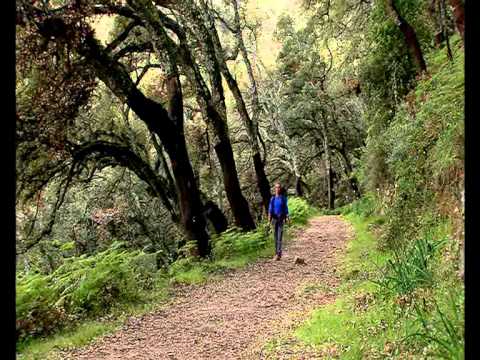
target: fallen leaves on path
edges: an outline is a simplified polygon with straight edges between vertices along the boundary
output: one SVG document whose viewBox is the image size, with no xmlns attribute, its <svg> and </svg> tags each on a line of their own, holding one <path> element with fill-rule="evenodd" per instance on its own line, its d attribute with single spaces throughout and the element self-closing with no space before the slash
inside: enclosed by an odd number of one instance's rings
<svg viewBox="0 0 480 360">
<path fill-rule="evenodd" d="M 116 333 L 104 337 L 87 347 L 62 353 L 63 359 L 267 359 L 262 349 L 266 341 L 298 325 L 314 307 L 334 301 L 335 289 L 339 282 L 335 269 L 336 254 L 343 249 L 349 230 L 347 225 L 339 216 L 323 216 L 311 219 L 308 228 L 294 235 L 294 239 L 284 251 L 281 261 L 263 260 L 239 270 L 227 273 L 221 280 L 212 281 L 200 286 L 185 286 L 178 289 L 171 305 L 162 310 L 131 319 Z M 313 359 L 312 355 L 293 354 L 276 355 L 275 359 Z M 323 291 L 305 291 L 311 284 L 319 284 Z M 296 257 L 304 260 L 305 264 L 295 264 Z"/>
</svg>

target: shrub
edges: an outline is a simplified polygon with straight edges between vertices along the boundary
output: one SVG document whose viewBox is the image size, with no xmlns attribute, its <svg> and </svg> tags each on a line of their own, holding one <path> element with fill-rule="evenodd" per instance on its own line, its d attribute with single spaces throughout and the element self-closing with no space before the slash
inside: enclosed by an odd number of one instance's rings
<svg viewBox="0 0 480 360">
<path fill-rule="evenodd" d="M 93 256 L 84 256 L 67 259 L 64 264 L 51 274 L 47 275 L 30 273 L 17 276 L 16 301 L 17 333 L 20 340 L 33 336 L 49 333 L 65 324 L 67 320 L 73 320 L 80 317 L 95 315 L 106 311 L 115 303 L 132 301 L 138 298 L 141 290 L 151 288 L 156 268 L 151 255 L 138 251 L 131 252 L 124 249 L 117 243 L 110 248 Z"/>
<path fill-rule="evenodd" d="M 244 233 L 235 228 L 230 229 L 221 234 L 212 241 L 213 245 L 213 251 L 212 251 L 214 259 L 223 259 L 250 253 L 257 251 L 265 247 L 268 240 L 268 224 L 263 223 L 258 226 L 256 230 Z"/>
<path fill-rule="evenodd" d="M 309 218 L 314 214 L 316 210 L 311 206 L 307 202 L 307 201 L 301 198 L 297 197 L 292 197 L 288 199 L 288 205 L 290 217 L 293 224 L 306 224 Z"/>
<path fill-rule="evenodd" d="M 56 306 L 57 294 L 54 288 L 49 285 L 49 277 L 41 274 L 32 274 L 17 279 L 16 290 L 16 323 L 17 337 L 21 339 L 36 335 L 49 333 L 55 328 L 59 326 L 64 320 L 63 312 Z"/>
<path fill-rule="evenodd" d="M 418 319 L 421 324 L 422 330 L 410 335 L 421 339 L 427 344 L 431 344 L 427 348 L 431 355 L 437 358 L 450 359 L 464 359 L 464 298 L 463 291 L 456 293 L 449 292 L 446 302 L 442 304 L 434 300 L 434 310 L 433 314 L 422 306 L 415 304 L 415 309 Z"/>
<path fill-rule="evenodd" d="M 345 215 L 351 213 L 359 216 L 365 218 L 370 216 L 374 213 L 376 205 L 373 196 L 368 193 L 359 199 L 345 206 L 341 210 L 341 214 Z"/>
<path fill-rule="evenodd" d="M 422 237 L 418 239 L 404 251 L 400 249 L 394 251 L 394 258 L 387 261 L 386 274 L 377 283 L 390 291 L 400 294 L 406 294 L 411 292 L 419 286 L 426 285 L 431 285 L 433 281 L 432 258 L 440 247 L 446 243 L 447 237 L 439 240 L 434 239 L 435 232 L 431 231 L 427 231 Z"/>
</svg>

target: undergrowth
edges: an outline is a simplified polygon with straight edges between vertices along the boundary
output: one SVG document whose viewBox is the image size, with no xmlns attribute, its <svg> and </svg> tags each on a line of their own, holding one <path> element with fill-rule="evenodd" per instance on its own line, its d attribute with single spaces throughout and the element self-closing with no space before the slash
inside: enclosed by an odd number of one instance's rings
<svg viewBox="0 0 480 360">
<path fill-rule="evenodd" d="M 295 337 L 303 344 L 315 347 L 319 352 L 328 353 L 335 349 L 335 355 L 343 359 L 374 358 L 402 358 L 413 356 L 458 359 L 463 358 L 464 335 L 463 286 L 456 276 L 456 266 L 450 254 L 458 252 L 458 245 L 449 237 L 450 229 L 448 220 L 440 219 L 436 222 L 428 221 L 429 225 L 419 231 L 417 239 L 402 251 L 386 251 L 378 247 L 378 239 L 374 234 L 385 220 L 380 216 L 372 215 L 371 209 L 375 207 L 373 200 L 366 198 L 344 208 L 344 219 L 351 223 L 355 231 L 355 238 L 349 242 L 340 267 L 342 283 L 337 292 L 338 297 L 335 302 L 314 311 L 309 319 L 295 331 Z M 365 210 L 369 216 L 362 215 Z"/>
<path fill-rule="evenodd" d="M 51 274 L 47 275 L 36 273 L 19 273 L 17 277 L 16 302 L 17 328 L 17 350 L 19 358 L 46 358 L 56 349 L 64 349 L 84 345 L 96 337 L 115 330 L 128 316 L 144 313 L 164 304 L 168 298 L 172 286 L 179 284 L 198 284 L 216 279 L 226 271 L 243 267 L 261 258 L 274 256 L 274 247 L 272 229 L 268 223 L 260 223 L 255 230 L 246 233 L 234 228 L 212 238 L 212 254 L 210 258 L 200 259 L 189 255 L 193 243 L 187 243 L 181 251 L 183 255 L 166 268 L 157 269 L 156 254 L 126 250 L 123 243 L 117 242 L 108 249 L 92 256 L 73 257 Z M 290 230 L 302 226 L 317 212 L 302 199 L 292 197 L 289 201 L 289 209 L 291 216 L 291 223 L 285 226 L 284 242 L 289 242 Z"/>
</svg>

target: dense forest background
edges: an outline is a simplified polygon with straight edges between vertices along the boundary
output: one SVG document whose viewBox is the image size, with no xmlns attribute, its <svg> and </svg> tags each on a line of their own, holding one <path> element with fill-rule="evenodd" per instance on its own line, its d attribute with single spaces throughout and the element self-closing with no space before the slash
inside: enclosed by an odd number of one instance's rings
<svg viewBox="0 0 480 360">
<path fill-rule="evenodd" d="M 16 25 L 16 161 L 17 188 L 16 197 L 17 332 L 20 343 L 58 330 L 67 324 L 103 314 L 119 302 L 133 301 L 162 287 L 168 277 L 187 282 L 199 274 L 195 264 L 201 263 L 207 273 L 212 262 L 243 256 L 249 259 L 270 244 L 266 212 L 274 183 L 279 182 L 287 189 L 294 224 L 304 224 L 315 208 L 325 214 L 338 214 L 348 210 L 367 218 L 375 215 L 376 248 L 392 256 L 382 269 L 382 285 L 402 298 L 422 288 L 433 289 L 429 297 L 435 301 L 444 288 L 457 289 L 452 299 L 456 322 L 446 316 L 447 339 L 439 340 L 439 350 L 456 357 L 463 347 L 463 309 L 463 245 L 464 75 L 463 70 L 464 6 L 462 0 L 324 0 L 296 2 L 284 1 L 137 0 L 17 1 Z M 433 314 L 433 307 L 415 312 Z"/>
</svg>

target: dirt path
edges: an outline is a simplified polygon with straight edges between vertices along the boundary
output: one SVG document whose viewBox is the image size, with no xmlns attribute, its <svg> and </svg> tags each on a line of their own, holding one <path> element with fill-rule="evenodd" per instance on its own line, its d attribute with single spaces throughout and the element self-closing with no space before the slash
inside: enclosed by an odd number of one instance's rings
<svg viewBox="0 0 480 360">
<path fill-rule="evenodd" d="M 343 249 L 350 230 L 348 225 L 338 216 L 324 216 L 311 219 L 307 229 L 296 234 L 288 247 L 284 249 L 284 255 L 281 261 L 265 260 L 251 265 L 244 269 L 225 274 L 225 278 L 199 286 L 180 288 L 172 305 L 163 310 L 132 319 L 119 331 L 103 338 L 88 347 L 72 351 L 63 355 L 65 359 L 253 359 L 265 359 L 262 347 L 266 341 L 302 320 L 313 307 L 332 301 L 334 297 L 333 288 L 337 286 L 339 280 L 335 274 L 335 254 Z M 306 265 L 294 265 L 295 255 L 305 259 Z M 321 287 L 322 291 L 305 291 L 315 285 Z M 298 358 L 283 354 L 286 359 Z"/>
</svg>

